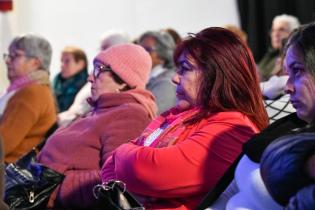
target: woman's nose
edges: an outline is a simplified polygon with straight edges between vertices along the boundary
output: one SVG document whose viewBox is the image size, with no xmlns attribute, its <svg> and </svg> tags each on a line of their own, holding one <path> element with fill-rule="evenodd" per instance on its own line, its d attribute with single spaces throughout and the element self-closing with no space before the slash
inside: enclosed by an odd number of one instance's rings
<svg viewBox="0 0 315 210">
<path fill-rule="evenodd" d="M 285 86 L 284 90 L 286 94 L 292 94 L 294 91 L 294 86 L 291 78 L 290 77 L 287 81 L 287 82 Z"/>
<path fill-rule="evenodd" d="M 178 84 L 179 84 L 180 79 L 178 73 L 177 74 L 176 72 L 172 78 L 172 82 L 177 85 Z"/>
<path fill-rule="evenodd" d="M 89 82 L 91 83 L 94 82 L 94 77 L 92 73 L 90 74 L 89 75 L 87 79 L 88 81 Z"/>
</svg>

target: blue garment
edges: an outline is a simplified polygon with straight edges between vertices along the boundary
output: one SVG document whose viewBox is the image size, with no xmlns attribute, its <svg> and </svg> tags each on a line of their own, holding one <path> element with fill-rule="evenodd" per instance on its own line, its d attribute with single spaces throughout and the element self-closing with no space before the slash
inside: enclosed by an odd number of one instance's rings
<svg viewBox="0 0 315 210">
<path fill-rule="evenodd" d="M 63 78 L 60 73 L 56 76 L 53 82 L 53 87 L 57 102 L 59 110 L 59 112 L 65 111 L 66 110 L 70 107 L 73 102 L 76 95 L 81 88 L 86 84 L 87 80 L 88 74 L 86 69 L 83 69 L 83 70 L 79 72 L 71 77 L 66 79 Z"/>
</svg>

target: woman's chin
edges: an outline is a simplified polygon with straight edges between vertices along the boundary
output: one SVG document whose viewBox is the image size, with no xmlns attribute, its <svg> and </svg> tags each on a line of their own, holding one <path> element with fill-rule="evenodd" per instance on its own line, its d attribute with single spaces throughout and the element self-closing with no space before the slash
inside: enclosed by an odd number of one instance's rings
<svg viewBox="0 0 315 210">
<path fill-rule="evenodd" d="M 188 101 L 184 100 L 178 100 L 176 104 L 177 109 L 181 110 L 185 110 L 190 108 L 191 106 L 191 105 Z"/>
</svg>

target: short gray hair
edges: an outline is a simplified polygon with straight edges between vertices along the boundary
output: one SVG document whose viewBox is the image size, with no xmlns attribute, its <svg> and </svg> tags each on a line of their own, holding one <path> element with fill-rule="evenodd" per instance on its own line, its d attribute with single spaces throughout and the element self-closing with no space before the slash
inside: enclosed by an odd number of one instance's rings
<svg viewBox="0 0 315 210">
<path fill-rule="evenodd" d="M 128 34 L 126 32 L 117 30 L 110 30 L 106 32 L 101 36 L 101 38 L 101 50 L 104 50 L 110 47 L 118 44 L 122 44 L 131 43 L 131 41 Z M 103 48 L 104 46 L 104 49 L 102 49 Z"/>
<path fill-rule="evenodd" d="M 175 47 L 175 43 L 173 39 L 169 33 L 162 31 L 147 31 L 139 38 L 139 42 L 141 42 L 144 38 L 149 37 L 153 37 L 156 41 L 156 43 L 155 50 L 158 56 L 165 61 L 164 67 L 171 68 L 174 66 L 173 59 L 173 54 Z"/>
<path fill-rule="evenodd" d="M 300 26 L 300 23 L 297 17 L 290 15 L 286 14 L 282 14 L 282 15 L 275 16 L 273 20 L 273 23 L 279 21 L 287 22 L 289 25 L 289 29 L 291 33 L 292 31 Z"/>
<path fill-rule="evenodd" d="M 27 56 L 34 57 L 38 59 L 41 63 L 40 69 L 41 68 L 44 70 L 49 71 L 50 64 L 51 62 L 52 52 L 52 48 L 49 42 L 44 38 L 40 36 L 36 35 L 28 34 L 24 34 L 26 35 L 21 35 L 14 38 L 9 47 L 10 52 L 14 49 L 16 49 L 23 50 Z"/>
</svg>

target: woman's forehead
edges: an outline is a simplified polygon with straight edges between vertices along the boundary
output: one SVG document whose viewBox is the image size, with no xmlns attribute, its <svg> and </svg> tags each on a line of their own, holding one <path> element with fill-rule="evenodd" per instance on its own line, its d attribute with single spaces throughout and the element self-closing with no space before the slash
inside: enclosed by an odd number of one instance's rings
<svg viewBox="0 0 315 210">
<path fill-rule="evenodd" d="M 290 46 L 287 50 L 284 62 L 284 66 L 285 65 L 288 67 L 293 64 L 295 63 L 299 63 L 304 64 L 304 59 L 302 53 L 298 47 L 294 46 Z"/>
</svg>

